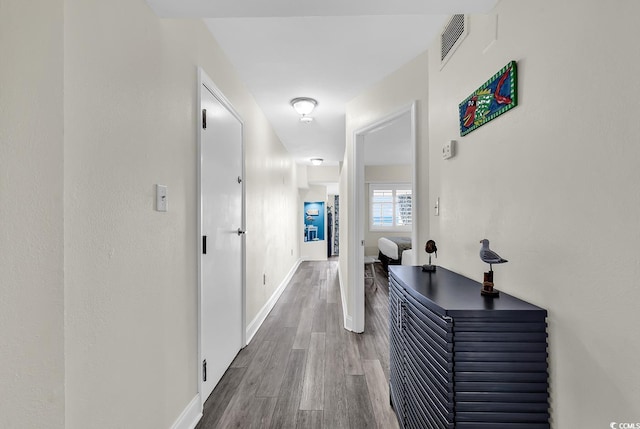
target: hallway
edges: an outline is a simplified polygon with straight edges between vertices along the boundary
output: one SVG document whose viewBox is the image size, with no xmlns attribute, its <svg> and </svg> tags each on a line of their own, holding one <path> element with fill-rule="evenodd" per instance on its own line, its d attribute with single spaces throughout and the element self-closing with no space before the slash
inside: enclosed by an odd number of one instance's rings
<svg viewBox="0 0 640 429">
<path fill-rule="evenodd" d="M 388 380 L 389 357 L 388 344 L 388 287 L 385 276 L 378 267 L 378 288 L 374 293 L 369 281 L 366 286 L 366 334 L 356 334 L 342 329 L 343 317 L 336 261 L 302 263 L 274 308 L 249 345 L 239 353 L 204 406 L 204 415 L 196 429 L 229 428 L 391 428 L 398 427 L 395 415 L 389 405 Z"/>
</svg>

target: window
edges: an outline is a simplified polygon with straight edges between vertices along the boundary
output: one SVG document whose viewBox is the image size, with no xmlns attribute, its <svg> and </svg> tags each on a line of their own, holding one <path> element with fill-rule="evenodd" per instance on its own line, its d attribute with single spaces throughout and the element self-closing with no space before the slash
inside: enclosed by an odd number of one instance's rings
<svg viewBox="0 0 640 429">
<path fill-rule="evenodd" d="M 402 184 L 375 184 L 371 183 L 369 187 L 370 231 L 410 231 L 412 224 L 412 194 L 411 185 L 406 183 Z"/>
</svg>

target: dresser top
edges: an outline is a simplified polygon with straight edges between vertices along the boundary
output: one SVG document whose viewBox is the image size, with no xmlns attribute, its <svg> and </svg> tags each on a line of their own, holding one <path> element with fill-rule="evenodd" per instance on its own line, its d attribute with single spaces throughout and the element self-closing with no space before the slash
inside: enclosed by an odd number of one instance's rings
<svg viewBox="0 0 640 429">
<path fill-rule="evenodd" d="M 519 316 L 546 317 L 546 310 L 500 291 L 499 297 L 487 297 L 480 294 L 482 285 L 478 282 L 446 269 L 438 266 L 435 272 L 423 272 L 420 266 L 389 265 L 390 273 L 400 285 L 414 298 L 422 304 L 443 315 L 473 317 L 495 317 L 508 316 L 515 317 L 517 312 Z"/>
</svg>

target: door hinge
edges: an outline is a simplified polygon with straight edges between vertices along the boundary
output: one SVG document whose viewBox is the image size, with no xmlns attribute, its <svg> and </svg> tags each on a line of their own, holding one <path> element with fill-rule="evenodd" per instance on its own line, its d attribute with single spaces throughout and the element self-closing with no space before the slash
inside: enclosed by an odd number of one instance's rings
<svg viewBox="0 0 640 429">
<path fill-rule="evenodd" d="M 207 364 L 206 360 L 207 359 L 203 360 L 202 369 L 203 382 L 206 382 L 207 380 Z"/>
<path fill-rule="evenodd" d="M 206 129 L 207 127 L 207 122 L 206 109 L 202 109 L 202 123 L 203 129 Z"/>
<path fill-rule="evenodd" d="M 206 236 L 202 236 L 202 250 L 203 254 L 207 254 L 207 236 L 205 235 Z"/>
</svg>

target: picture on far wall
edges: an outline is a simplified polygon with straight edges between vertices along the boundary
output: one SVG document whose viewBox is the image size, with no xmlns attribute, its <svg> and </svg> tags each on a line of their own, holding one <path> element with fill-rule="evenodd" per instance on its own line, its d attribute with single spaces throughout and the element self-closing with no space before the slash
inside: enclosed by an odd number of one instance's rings
<svg viewBox="0 0 640 429">
<path fill-rule="evenodd" d="M 304 242 L 319 241 L 324 241 L 325 227 L 325 213 L 324 202 L 304 202 Z"/>
<path fill-rule="evenodd" d="M 473 93 L 459 104 L 460 135 L 464 136 L 474 130 L 499 116 L 517 105 L 517 65 L 516 61 L 511 61 Z"/>
</svg>

